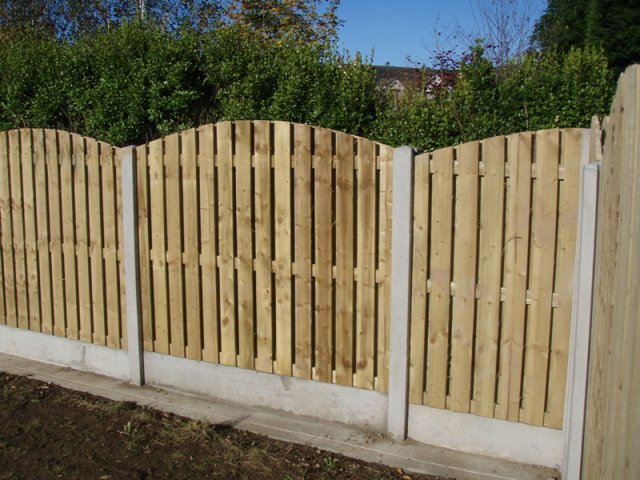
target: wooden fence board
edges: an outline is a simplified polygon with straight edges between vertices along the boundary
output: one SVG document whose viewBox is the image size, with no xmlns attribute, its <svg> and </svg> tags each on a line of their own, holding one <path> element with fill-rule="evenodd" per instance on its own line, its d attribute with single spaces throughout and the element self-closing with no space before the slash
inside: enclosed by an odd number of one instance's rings
<svg viewBox="0 0 640 480">
<path fill-rule="evenodd" d="M 22 187 L 22 180 L 20 150 L 20 134 L 19 130 L 9 131 L 9 155 L 11 196 L 13 243 L 14 259 L 16 282 L 17 314 L 17 324 L 18 328 L 29 329 L 28 303 L 27 290 L 27 278 L 25 258 Z"/>
<path fill-rule="evenodd" d="M 528 424 L 543 425 L 548 365 L 554 264 L 557 206 L 557 194 L 559 147 L 559 130 L 537 132 L 536 137 L 536 153 L 535 157 L 537 176 L 533 189 L 533 196 L 531 234 L 530 289 L 531 303 L 529 307 L 526 337 L 525 370 L 523 408 L 520 419 Z"/>
<path fill-rule="evenodd" d="M 458 169 L 456 183 L 453 271 L 453 281 L 455 285 L 455 294 L 452 299 L 451 342 L 451 367 L 450 406 L 451 410 L 467 413 L 470 411 L 471 390 L 473 375 L 474 330 L 478 220 L 479 142 L 471 142 L 458 147 L 456 153 Z"/>
<path fill-rule="evenodd" d="M 165 192 L 164 158 L 163 153 L 163 140 L 157 140 L 149 144 L 149 154 L 148 161 L 149 165 L 150 187 L 151 235 L 151 255 L 153 278 L 154 315 L 154 351 L 165 354 L 169 354 L 169 310 L 167 284 L 165 223 L 165 206 L 164 202 Z"/>
<path fill-rule="evenodd" d="M 153 295 L 151 279 L 150 242 L 150 230 L 149 226 L 150 218 L 149 191 L 148 185 L 149 179 L 148 145 L 141 145 L 135 149 L 137 172 L 137 215 L 139 250 L 140 294 L 143 347 L 145 351 L 154 352 L 153 312 Z M 101 144 L 101 149 L 111 148 L 107 145 Z"/>
<path fill-rule="evenodd" d="M 336 271 L 336 310 L 335 314 L 336 318 L 335 344 L 336 354 L 336 383 L 351 386 L 353 382 L 353 353 L 354 310 L 353 300 L 354 296 L 354 161 L 354 141 L 352 136 L 337 132 L 336 137 Z"/>
<path fill-rule="evenodd" d="M 16 271 L 14 265 L 13 234 L 12 217 L 13 213 L 12 208 L 12 201 L 10 188 L 12 175 L 11 170 L 8 133 L 4 132 L 0 132 L 0 208 L 2 212 L 0 216 L 0 222 L 2 246 L 3 279 L 6 314 L 5 321 L 6 325 L 13 327 L 18 327 L 18 320 L 16 294 Z"/>
<path fill-rule="evenodd" d="M 481 184 L 479 249 L 477 322 L 476 331 L 476 350 L 474 380 L 474 401 L 472 405 L 472 413 L 484 416 L 493 416 L 495 405 L 496 378 L 498 370 L 498 344 L 500 324 L 500 298 L 502 259 L 503 218 L 505 161 L 505 137 L 495 137 L 482 142 L 482 157 L 484 165 L 484 176 Z"/>
<path fill-rule="evenodd" d="M 583 131 L 580 129 L 562 130 L 561 145 L 561 164 L 564 168 L 564 179 L 560 184 L 558 207 L 558 224 L 555 269 L 555 285 L 554 290 L 558 298 L 556 307 L 553 311 L 549 368 L 547 408 L 548 413 L 545 419 L 545 425 L 555 428 L 561 428 L 564 410 L 565 390 L 555 386 L 566 385 L 573 293 L 574 273 L 578 209 L 578 200 L 580 181 L 580 157 Z"/>
<path fill-rule="evenodd" d="M 218 314 L 217 307 L 218 299 L 216 265 L 216 254 L 217 220 L 215 214 L 215 146 L 215 131 L 212 124 L 198 129 L 199 145 L 200 195 L 200 230 L 202 281 L 202 311 L 203 333 L 203 360 L 218 363 L 219 357 Z"/>
<path fill-rule="evenodd" d="M 6 212 L 3 216 L 7 216 L 10 208 L 7 204 L 6 199 L 6 193 L 2 184 L 6 183 L 8 191 L 8 176 L 4 165 L 8 163 L 7 156 L 8 155 L 6 134 L 3 131 L 0 135 L 0 177 L 5 177 L 0 179 L 0 242 L 2 242 L 2 211 Z M 7 307 L 5 301 L 5 275 L 4 264 L 7 260 L 4 256 L 4 248 L 0 257 L 0 325 L 7 325 Z M 13 272 L 13 267 L 11 266 L 9 271 Z M 12 251 L 11 253 L 11 262 L 12 260 Z M 5 232 L 4 236 L 8 235 Z M 5 244 L 1 243 L 2 247 Z"/>
<path fill-rule="evenodd" d="M 202 344 L 200 318 L 199 244 L 198 231 L 198 217 L 199 211 L 198 202 L 197 160 L 196 129 L 190 129 L 181 133 L 181 156 L 182 175 L 180 182 L 182 193 L 182 226 L 184 237 L 183 243 L 184 283 L 184 321 L 186 325 L 186 357 L 194 360 L 202 360 Z"/>
<path fill-rule="evenodd" d="M 332 259 L 332 164 L 331 131 L 323 129 L 315 129 L 314 163 L 315 181 L 314 221 L 315 225 L 315 372 L 315 379 L 326 382 L 332 382 L 332 288 L 333 284 Z"/>
<path fill-rule="evenodd" d="M 127 349 L 128 341 L 128 335 L 126 311 L 126 298 L 124 274 L 124 260 L 123 221 L 122 188 L 122 154 L 123 150 L 116 148 L 114 157 L 115 165 L 115 178 L 116 220 L 117 257 L 118 259 L 118 283 L 119 301 L 118 306 L 119 310 L 118 323 L 116 324 L 117 330 L 118 348 Z"/>
<path fill-rule="evenodd" d="M 29 329 L 40 332 L 40 307 L 37 250 L 33 172 L 33 158 L 32 135 L 31 129 L 21 129 L 20 134 L 20 156 L 22 171 L 22 199 L 24 230 L 24 244 L 28 306 L 28 321 Z"/>
<path fill-rule="evenodd" d="M 91 343 L 92 337 L 91 293 L 90 286 L 89 250 L 88 227 L 89 223 L 87 207 L 86 151 L 85 139 L 77 135 L 72 135 L 74 192 L 75 210 L 74 224 L 75 228 L 75 243 L 77 259 L 78 303 L 80 332 L 80 340 Z"/>
<path fill-rule="evenodd" d="M 276 254 L 275 259 L 276 290 L 275 301 L 276 324 L 275 335 L 276 354 L 275 373 L 283 375 L 291 375 L 292 367 L 292 316 L 291 265 L 292 261 L 291 240 L 292 233 L 291 228 L 291 139 L 290 124 L 285 122 L 275 122 L 274 129 L 275 152 L 274 157 L 275 179 L 275 209 L 274 213 Z"/>
<path fill-rule="evenodd" d="M 637 373 L 640 360 L 639 296 L 638 287 L 640 276 L 637 266 L 640 261 L 639 253 L 640 223 L 638 219 L 640 211 L 638 176 L 640 172 L 639 154 L 640 144 L 638 133 L 640 118 L 640 71 L 636 65 L 625 70 L 619 80 L 610 115 L 604 122 L 605 132 L 604 156 L 601 167 L 598 206 L 598 226 L 596 248 L 593 323 L 591 342 L 584 450 L 582 460 L 582 477 L 588 480 L 606 478 L 635 479 L 640 468 L 640 459 L 637 454 L 640 424 L 640 412 L 637 401 L 640 390 Z"/>
<path fill-rule="evenodd" d="M 60 173 L 62 225 L 64 262 L 64 275 L 66 306 L 67 326 L 66 337 L 72 339 L 78 339 L 79 328 L 76 263 L 73 192 L 74 188 L 72 165 L 72 154 L 71 135 L 65 132 L 59 132 L 60 162 Z"/>
<path fill-rule="evenodd" d="M 618 257 L 618 242 L 621 227 L 619 211 L 621 184 L 628 174 L 624 169 L 618 171 L 620 159 L 620 149 L 623 139 L 621 122 L 623 118 L 626 89 L 621 87 L 624 76 L 618 82 L 618 89 L 614 98 L 609 117 L 605 118 L 603 124 L 606 137 L 599 180 L 598 193 L 595 272 L 593 289 L 594 295 L 593 304 L 588 386 L 586 410 L 583 463 L 582 467 L 584 479 L 606 479 L 604 471 L 611 462 L 609 444 L 608 425 L 613 422 L 608 418 L 608 406 L 614 404 L 615 392 L 611 379 L 614 373 L 611 354 L 619 355 L 619 338 L 614 337 L 614 301 L 616 286 L 614 282 Z M 613 448 L 620 448 L 616 443 Z"/>
<path fill-rule="evenodd" d="M 311 230 L 312 209 L 311 170 L 311 130 L 309 126 L 295 124 L 294 129 L 294 155 L 293 159 L 294 173 L 294 213 L 295 303 L 295 360 L 293 372 L 296 377 L 312 379 L 312 283 Z"/>
<path fill-rule="evenodd" d="M 430 245 L 430 170 L 431 154 L 427 153 L 415 157 L 414 176 L 414 185 L 412 238 L 412 263 L 410 340 L 409 379 L 409 402 L 421 405 L 424 400 L 426 369 L 425 359 L 428 345 L 427 338 L 427 287 Z"/>
<path fill-rule="evenodd" d="M 22 193 L 22 170 L 20 150 L 20 131 L 17 130 L 9 132 L 9 160 L 11 167 L 11 193 L 13 232 L 13 245 L 16 274 L 16 284 L 18 307 L 18 319 L 17 324 L 19 328 L 25 329 L 29 328 L 27 277 L 25 245 L 24 218 L 24 207 Z"/>
<path fill-rule="evenodd" d="M 37 250 L 40 297 L 40 325 L 42 333 L 53 334 L 53 305 L 50 268 L 49 232 L 48 209 L 48 195 L 46 175 L 46 148 L 44 130 L 35 128 L 32 133 L 33 139 L 35 200 L 37 231 Z"/>
<path fill-rule="evenodd" d="M 427 363 L 427 381 L 426 402 L 429 406 L 441 408 L 445 407 L 447 383 L 448 363 L 449 312 L 450 305 L 452 220 L 453 186 L 453 148 L 439 149 L 433 153 L 433 180 L 431 222 L 431 239 L 432 245 L 430 261 L 430 282 Z"/>
<path fill-rule="evenodd" d="M 173 356 L 185 357 L 185 335 L 183 281 L 183 249 L 180 235 L 167 234 L 167 260 L 169 291 L 170 337 L 170 351 Z M 164 159 L 166 182 L 166 212 L 167 232 L 180 232 L 182 227 L 181 222 L 181 182 L 182 178 L 180 160 L 180 139 L 178 133 L 165 138 L 165 154 Z"/>
<path fill-rule="evenodd" d="M 510 176 L 508 180 L 505 219 L 505 239 L 503 269 L 505 292 L 505 300 L 502 313 L 502 333 L 500 343 L 500 368 L 495 417 L 518 422 L 520 412 L 525 326 L 525 313 L 526 305 L 529 250 L 529 234 L 531 179 L 532 133 L 519 133 L 508 137 Z"/>
<path fill-rule="evenodd" d="M 375 355 L 374 350 L 375 336 L 375 263 L 376 209 L 376 147 L 374 142 L 359 138 L 358 143 L 357 170 L 358 189 L 357 214 L 357 244 L 356 323 L 356 371 L 354 379 L 354 385 L 361 388 L 374 389 L 374 373 Z"/>
<path fill-rule="evenodd" d="M 87 171 L 88 195 L 89 237 L 89 247 L 91 279 L 92 314 L 93 318 L 92 329 L 92 342 L 103 345 L 106 341 L 106 320 L 104 294 L 103 242 L 102 221 L 103 215 L 101 197 L 100 154 L 100 145 L 96 140 L 86 139 L 87 157 L 86 156 Z"/>
<path fill-rule="evenodd" d="M 119 327 L 120 318 L 119 301 L 118 259 L 116 197 L 116 178 L 114 152 L 112 147 L 104 145 L 100 152 L 100 164 L 102 172 L 102 190 L 103 220 L 104 230 L 103 234 L 104 246 L 103 245 L 105 284 L 106 314 L 106 343 L 108 347 L 118 348 L 120 344 Z"/>
<path fill-rule="evenodd" d="M 388 389 L 389 374 L 391 294 L 391 245 L 392 217 L 393 149 L 385 145 L 379 145 L 379 158 L 380 166 L 378 190 L 379 194 L 378 203 L 379 212 L 378 229 L 378 299 L 377 322 L 377 377 L 376 390 L 387 393 Z"/>
<path fill-rule="evenodd" d="M 235 125 L 235 144 L 236 186 L 235 190 L 236 200 L 236 233 L 237 255 L 237 286 L 238 343 L 239 347 L 238 366 L 243 368 L 254 369 L 254 355 L 253 322 L 254 314 L 253 293 L 253 250 L 252 205 L 252 152 L 251 123 L 247 121 L 237 121 Z"/>
<path fill-rule="evenodd" d="M 45 130 L 47 180 L 48 184 L 48 195 L 47 204 L 49 219 L 49 230 L 52 296 L 53 308 L 53 335 L 64 337 L 66 332 L 65 305 L 65 283 L 63 271 L 62 238 L 60 169 L 58 153 L 58 133 L 54 130 Z"/>
<path fill-rule="evenodd" d="M 236 366 L 236 353 L 235 290 L 234 245 L 233 246 L 234 233 L 233 174 L 232 127 L 230 122 L 222 122 L 217 125 L 218 186 L 218 195 L 219 275 L 221 336 L 221 349 L 220 360 L 223 364 Z"/>
<path fill-rule="evenodd" d="M 272 251 L 271 178 L 271 142 L 270 137 L 271 123 L 266 121 L 255 121 L 254 126 L 255 183 L 255 194 L 254 198 L 255 210 L 256 268 L 256 333 L 257 337 L 256 358 L 256 369 L 265 372 L 273 372 L 273 342 L 272 269 Z"/>
</svg>

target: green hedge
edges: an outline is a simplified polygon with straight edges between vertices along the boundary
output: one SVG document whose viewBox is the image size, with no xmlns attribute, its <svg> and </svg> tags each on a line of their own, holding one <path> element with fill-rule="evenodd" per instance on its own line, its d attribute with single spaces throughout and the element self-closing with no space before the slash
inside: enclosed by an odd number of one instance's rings
<svg viewBox="0 0 640 480">
<path fill-rule="evenodd" d="M 528 55 L 521 61 L 497 70 L 477 47 L 461 65 L 457 86 L 451 91 L 442 91 L 431 99 L 418 92 L 408 92 L 400 100 L 377 87 L 371 60 L 337 54 L 332 44 L 306 43 L 286 37 L 273 39 L 239 26 L 224 26 L 208 32 L 186 27 L 171 31 L 137 20 L 70 41 L 24 33 L 0 40 L 0 128 L 33 127 L 62 128 L 119 145 L 136 144 L 189 127 L 225 119 L 276 119 L 307 123 L 365 136 L 393 145 L 409 144 L 425 150 L 494 135 L 542 128 L 587 126 L 592 115 L 606 113 L 612 92 L 612 81 L 603 53 L 597 50 L 573 50 L 567 54 Z"/>
</svg>

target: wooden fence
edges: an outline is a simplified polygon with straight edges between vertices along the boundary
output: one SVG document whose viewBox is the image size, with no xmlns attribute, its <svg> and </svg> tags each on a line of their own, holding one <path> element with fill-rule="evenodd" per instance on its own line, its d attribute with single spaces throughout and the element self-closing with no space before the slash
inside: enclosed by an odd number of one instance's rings
<svg viewBox="0 0 640 480">
<path fill-rule="evenodd" d="M 452 410 L 558 428 L 562 425 L 572 298 L 582 130 L 566 129 L 502 136 L 416 156 L 415 169 L 411 324 L 410 402 Z"/>
<path fill-rule="evenodd" d="M 387 146 L 339 132 L 284 122 L 237 121 L 199 127 L 136 147 L 140 286 L 144 350 L 158 353 L 387 392 L 389 376 L 391 224 L 393 150 Z M 414 186 L 410 356 L 410 402 L 538 425 L 562 427 L 572 297 L 581 131 L 568 129 L 498 137 L 416 156 L 414 166 Z M 126 321 L 123 308 L 121 163 L 124 150 L 63 132 L 24 129 L 0 134 L 0 209 L 2 233 L 2 323 L 126 349 Z"/>
<path fill-rule="evenodd" d="M 118 348 L 126 348 L 126 322 L 124 304 L 122 250 L 122 212 L 119 150 L 101 142 L 60 131 L 36 129 L 23 129 L 0 133 L 0 219 L 2 254 L 0 282 L 0 322 L 7 325 Z"/>
<path fill-rule="evenodd" d="M 640 66 L 636 65 L 628 68 L 619 81 L 610 116 L 604 121 L 605 142 L 598 199 L 598 211 L 591 348 L 582 469 L 582 479 L 636 479 L 640 473 L 640 457 L 637 452 L 640 441 L 640 369 L 640 109 Z"/>
<path fill-rule="evenodd" d="M 147 350 L 279 374 L 385 391 L 388 377 L 389 284 L 391 181 L 392 148 L 368 140 L 324 129 L 281 122 L 241 121 L 220 123 L 182 132 L 137 148 L 141 285 L 144 345 Z"/>
</svg>

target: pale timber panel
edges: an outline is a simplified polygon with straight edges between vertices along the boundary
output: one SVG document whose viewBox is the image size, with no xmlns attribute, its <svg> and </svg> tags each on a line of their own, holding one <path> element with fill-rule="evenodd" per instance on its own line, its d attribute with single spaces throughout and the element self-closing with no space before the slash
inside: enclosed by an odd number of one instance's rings
<svg viewBox="0 0 640 480">
<path fill-rule="evenodd" d="M 430 289 L 428 313 L 429 317 L 428 322 L 427 375 L 426 404 L 433 407 L 445 408 L 447 390 L 449 329 L 451 282 L 451 255 L 453 188 L 453 148 L 439 149 L 433 153 L 433 170 L 431 224 L 431 244 L 429 277 L 430 281 Z"/>
</svg>

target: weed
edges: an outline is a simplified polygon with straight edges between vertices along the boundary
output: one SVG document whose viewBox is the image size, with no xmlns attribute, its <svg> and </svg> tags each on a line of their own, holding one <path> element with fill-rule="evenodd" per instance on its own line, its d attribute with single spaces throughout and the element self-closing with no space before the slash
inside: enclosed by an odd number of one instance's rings
<svg viewBox="0 0 640 480">
<path fill-rule="evenodd" d="M 329 458 L 324 458 L 324 463 L 325 469 L 329 471 L 333 471 L 336 467 L 337 463 L 336 459 L 332 457 L 327 457 Z"/>
<path fill-rule="evenodd" d="M 143 434 L 136 428 L 130 419 L 125 426 L 119 432 L 127 437 L 127 449 L 132 452 L 139 452 L 142 446 L 143 438 Z"/>
</svg>

